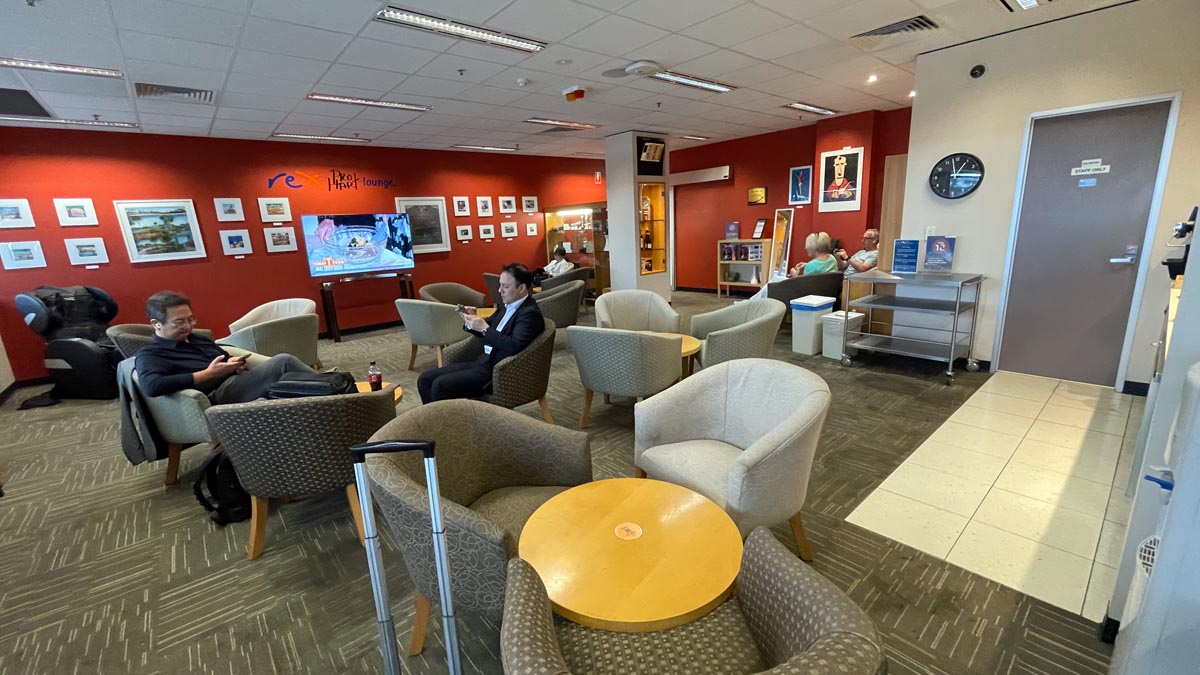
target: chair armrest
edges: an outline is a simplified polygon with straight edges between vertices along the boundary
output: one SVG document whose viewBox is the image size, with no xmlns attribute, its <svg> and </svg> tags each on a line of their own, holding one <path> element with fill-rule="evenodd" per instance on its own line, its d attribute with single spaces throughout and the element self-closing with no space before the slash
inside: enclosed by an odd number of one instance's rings
<svg viewBox="0 0 1200 675">
<path fill-rule="evenodd" d="M 211 406 L 211 402 L 205 394 L 195 389 L 185 389 L 171 394 L 160 396 L 143 396 L 143 400 L 162 436 L 168 443 L 191 444 L 211 442 L 211 435 L 204 412 Z"/>
<path fill-rule="evenodd" d="M 858 675 L 886 675 L 886 657 L 880 646 L 857 634 L 840 632 L 821 637 L 804 652 L 768 670 L 761 671 L 756 675 L 824 675 L 829 672 L 831 664 L 849 665 L 852 670 L 846 671 Z"/>
<path fill-rule="evenodd" d="M 484 353 L 483 350 L 484 345 L 482 339 L 466 333 L 467 338 L 459 341 L 447 346 L 443 349 L 443 362 L 447 364 L 466 362 L 474 360 Z"/>
<path fill-rule="evenodd" d="M 707 334 L 702 345 L 701 360 L 702 365 L 707 368 L 722 362 L 739 358 L 769 358 L 783 317 L 763 316 L 747 322 L 719 329 Z"/>
<path fill-rule="evenodd" d="M 478 445 L 479 456 L 490 475 L 487 490 L 515 486 L 575 486 L 591 481 L 593 477 L 589 438 L 585 432 L 545 423 L 541 420 L 492 405 L 473 405 L 475 420 L 462 420 L 468 429 L 503 429 L 503 443 L 485 442 Z"/>
<path fill-rule="evenodd" d="M 231 356 L 236 357 L 246 355 L 247 359 L 246 363 L 247 369 L 252 369 L 261 366 L 269 361 L 269 357 L 238 347 L 229 347 L 225 349 Z"/>
<path fill-rule="evenodd" d="M 308 365 L 317 363 L 317 342 L 319 331 L 319 318 L 314 314 L 304 314 L 265 321 L 245 327 L 220 340 L 220 344 L 233 346 L 269 357 L 280 354 L 292 354 Z"/>
<path fill-rule="evenodd" d="M 532 566 L 517 557 L 508 562 L 508 573 L 500 641 L 502 664 L 505 673 L 520 673 L 524 675 L 571 675 L 558 643 L 551 606 L 545 587 Z"/>
<path fill-rule="evenodd" d="M 745 312 L 740 307 L 730 306 L 713 311 L 692 316 L 689 334 L 699 339 L 704 339 L 711 333 L 734 326 L 734 317 L 744 316 Z"/>
</svg>

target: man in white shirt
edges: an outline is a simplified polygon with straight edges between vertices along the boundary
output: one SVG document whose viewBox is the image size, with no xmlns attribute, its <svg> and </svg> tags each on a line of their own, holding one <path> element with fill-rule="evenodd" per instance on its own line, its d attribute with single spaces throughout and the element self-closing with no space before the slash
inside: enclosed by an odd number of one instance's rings
<svg viewBox="0 0 1200 675">
<path fill-rule="evenodd" d="M 474 361 L 453 364 L 423 372 L 418 379 L 418 391 L 423 403 L 458 398 L 478 398 L 491 392 L 493 366 L 500 361 L 521 351 L 531 343 L 545 328 L 544 318 L 534 299 L 529 295 L 533 280 L 532 273 L 521 263 L 511 263 L 503 267 L 500 277 L 499 290 L 504 307 L 485 319 L 475 314 L 476 308 L 468 307 L 461 313 L 464 323 L 464 329 L 482 340 L 484 353 Z"/>
<path fill-rule="evenodd" d="M 546 275 L 553 277 L 561 275 L 574 269 L 575 265 L 567 260 L 565 248 L 559 247 L 553 251 L 553 260 L 543 268 Z"/>
<path fill-rule="evenodd" d="M 849 278 L 858 273 L 867 271 L 876 267 L 878 263 L 878 252 L 879 232 L 875 229 L 869 229 L 864 232 L 862 239 L 863 248 L 849 258 L 844 249 L 840 249 L 834 253 L 839 262 L 839 267 L 843 268 L 845 277 Z"/>
</svg>

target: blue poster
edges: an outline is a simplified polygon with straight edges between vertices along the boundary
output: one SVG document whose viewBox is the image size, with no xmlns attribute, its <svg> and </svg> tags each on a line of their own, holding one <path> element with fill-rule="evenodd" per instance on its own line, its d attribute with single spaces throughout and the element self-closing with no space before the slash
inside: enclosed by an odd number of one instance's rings
<svg viewBox="0 0 1200 675">
<path fill-rule="evenodd" d="M 732 221 L 725 224 L 725 239 L 735 239 L 739 238 L 739 221 Z"/>
<path fill-rule="evenodd" d="M 920 247 L 920 240 L 910 239 L 899 239 L 894 241 L 892 269 L 891 273 L 916 273 Z"/>
<path fill-rule="evenodd" d="M 947 272 L 952 270 L 955 247 L 955 236 L 931 236 L 926 238 L 926 249 L 924 267 L 924 271 Z"/>
</svg>

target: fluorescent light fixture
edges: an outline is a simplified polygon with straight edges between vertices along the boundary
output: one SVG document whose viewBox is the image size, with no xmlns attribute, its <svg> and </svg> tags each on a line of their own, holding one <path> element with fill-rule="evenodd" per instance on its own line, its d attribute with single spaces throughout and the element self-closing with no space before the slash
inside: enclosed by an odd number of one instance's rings
<svg viewBox="0 0 1200 675">
<path fill-rule="evenodd" d="M 566 121 L 542 118 L 529 118 L 524 121 L 528 123 L 533 123 L 580 130 L 587 130 L 599 128 L 602 125 L 596 124 L 586 123 Z"/>
<path fill-rule="evenodd" d="M 317 93 L 309 93 L 306 98 L 310 100 L 340 103 L 396 109 L 422 112 L 431 110 L 430 106 L 419 105 L 362 98 L 332 95 Z"/>
<path fill-rule="evenodd" d="M 607 156 L 603 153 L 591 152 L 576 152 L 572 154 L 575 156 L 595 158 L 604 158 Z M 568 212 L 558 212 L 560 216 L 564 213 L 570 213 Z"/>
<path fill-rule="evenodd" d="M 794 102 L 785 105 L 784 107 L 824 115 L 834 115 L 838 112 L 800 102 Z"/>
<path fill-rule="evenodd" d="M 58 73 L 73 74 L 113 78 L 124 78 L 123 72 L 111 69 L 91 67 L 31 60 L 16 58 L 0 57 L 0 67 L 16 68 Z"/>
<path fill-rule="evenodd" d="M 662 72 L 653 73 L 652 77 L 684 86 L 690 87 L 713 92 L 724 93 L 732 91 L 735 87 L 708 80 L 669 71 L 660 71 Z"/>
<path fill-rule="evenodd" d="M 426 15 L 400 8 L 390 6 L 377 11 L 376 20 L 428 31 L 529 53 L 536 53 L 545 48 L 548 44 L 537 41 L 505 33 Z"/>
<path fill-rule="evenodd" d="M 135 128 L 139 127 L 138 123 L 112 121 L 47 118 L 32 116 L 22 116 L 0 115 L 0 122 L 39 123 L 104 127 Z"/>
<path fill-rule="evenodd" d="M 1039 0 L 1015 0 L 1018 5 L 1024 10 L 1033 9 L 1039 5 Z"/>
<path fill-rule="evenodd" d="M 908 95 L 909 98 L 915 98 L 917 95 L 917 91 L 915 90 L 911 90 Z"/>
<path fill-rule="evenodd" d="M 870 74 L 866 80 L 867 84 L 872 84 L 878 81 L 878 76 L 875 74 Z"/>
<path fill-rule="evenodd" d="M 516 152 L 517 148 L 481 145 L 453 145 L 452 148 L 471 150 L 505 152 Z"/>
<path fill-rule="evenodd" d="M 369 139 L 354 137 L 326 136 L 322 135 L 297 134 L 289 133 L 273 133 L 272 138 L 278 138 L 332 141 L 356 143 L 368 143 Z"/>
<path fill-rule="evenodd" d="M 682 135 L 681 138 L 690 140 L 703 141 L 709 140 L 709 138 L 700 136 L 690 135 Z"/>
</svg>

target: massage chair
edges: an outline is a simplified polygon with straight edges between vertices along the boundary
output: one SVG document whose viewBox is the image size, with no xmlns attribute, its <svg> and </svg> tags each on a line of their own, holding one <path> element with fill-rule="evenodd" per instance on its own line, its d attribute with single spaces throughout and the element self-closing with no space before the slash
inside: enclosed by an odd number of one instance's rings
<svg viewBox="0 0 1200 675">
<path fill-rule="evenodd" d="M 26 324 L 47 342 L 44 358 L 44 364 L 54 384 L 50 394 L 53 398 L 110 399 L 118 397 L 115 366 L 121 359 L 105 332 L 118 310 L 118 305 L 109 294 L 98 288 L 83 286 L 56 287 L 42 286 L 34 290 L 16 295 L 16 305 Z"/>
</svg>

